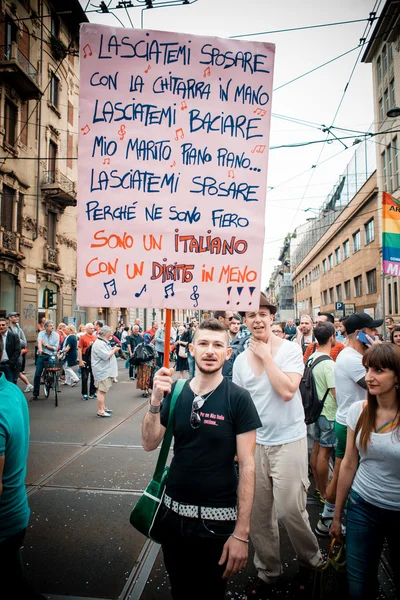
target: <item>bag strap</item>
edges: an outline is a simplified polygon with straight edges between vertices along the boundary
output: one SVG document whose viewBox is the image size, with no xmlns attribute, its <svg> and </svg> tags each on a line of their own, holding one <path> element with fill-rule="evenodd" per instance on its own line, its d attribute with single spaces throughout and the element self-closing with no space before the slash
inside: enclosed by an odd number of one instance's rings
<svg viewBox="0 0 400 600">
<path fill-rule="evenodd" d="M 172 439 L 173 431 L 173 414 L 177 399 L 181 392 L 186 382 L 183 378 L 176 382 L 173 394 L 171 399 L 168 419 L 168 423 L 155 469 L 153 479 L 160 482 L 166 463 Z"/>
</svg>

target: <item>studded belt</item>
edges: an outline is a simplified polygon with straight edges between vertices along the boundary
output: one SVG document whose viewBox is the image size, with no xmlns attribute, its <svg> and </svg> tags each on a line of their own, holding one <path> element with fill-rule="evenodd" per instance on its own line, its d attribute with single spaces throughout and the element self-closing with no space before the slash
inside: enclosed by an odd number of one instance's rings
<svg viewBox="0 0 400 600">
<path fill-rule="evenodd" d="M 233 507 L 226 508 L 206 507 L 194 505 L 183 504 L 173 500 L 170 496 L 164 494 L 163 502 L 167 508 L 181 516 L 192 518 L 207 519 L 221 521 L 235 521 L 237 518 L 237 509 Z"/>
</svg>

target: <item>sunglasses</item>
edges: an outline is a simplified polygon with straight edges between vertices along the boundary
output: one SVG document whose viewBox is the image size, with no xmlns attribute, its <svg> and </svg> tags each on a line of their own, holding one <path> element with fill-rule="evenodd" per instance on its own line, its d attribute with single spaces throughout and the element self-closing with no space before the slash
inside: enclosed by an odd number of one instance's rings
<svg viewBox="0 0 400 600">
<path fill-rule="evenodd" d="M 190 418 L 190 424 L 193 429 L 198 429 L 201 423 L 201 418 L 197 411 L 199 411 L 203 406 L 206 400 L 202 397 L 197 395 L 194 399 L 192 404 L 192 408 Z"/>
</svg>

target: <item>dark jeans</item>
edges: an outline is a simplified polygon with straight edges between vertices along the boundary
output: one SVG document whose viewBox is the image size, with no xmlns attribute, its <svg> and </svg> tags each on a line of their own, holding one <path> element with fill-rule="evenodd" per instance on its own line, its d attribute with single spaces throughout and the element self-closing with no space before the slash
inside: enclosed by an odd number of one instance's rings
<svg viewBox="0 0 400 600">
<path fill-rule="evenodd" d="M 8 589 L 13 598 L 19 598 L 29 600 L 45 600 L 44 596 L 40 594 L 24 579 L 22 562 L 20 549 L 23 543 L 25 535 L 25 529 L 24 529 L 0 543 L 0 576 L 1 586 L 3 590 Z"/>
<path fill-rule="evenodd" d="M 34 378 L 34 385 L 33 396 L 38 397 L 39 397 L 40 391 L 40 383 L 41 377 L 44 367 L 44 362 L 48 360 L 49 360 L 49 355 L 45 355 L 45 354 L 40 355 L 38 354 L 36 362 L 36 368 Z"/>
<path fill-rule="evenodd" d="M 194 378 L 195 376 L 195 361 L 189 351 L 188 356 L 188 363 L 190 378 Z"/>
<path fill-rule="evenodd" d="M 4 363 L 0 363 L 0 372 L 3 372 L 6 378 L 9 382 L 15 383 L 17 378 L 18 378 L 18 374 L 17 372 L 17 377 L 15 371 L 10 366 L 10 365 Z"/>
<path fill-rule="evenodd" d="M 160 510 L 158 528 L 160 527 L 165 566 L 169 576 L 171 587 L 171 596 L 175 600 L 224 600 L 226 580 L 222 578 L 226 565 L 218 565 L 225 543 L 234 529 L 236 521 L 215 521 L 195 519 L 180 516 L 163 506 Z"/>
<path fill-rule="evenodd" d="M 400 559 L 400 511 L 382 509 L 367 502 L 352 489 L 348 500 L 347 519 L 346 548 L 349 600 L 374 600 L 377 596 L 377 583 L 378 567 L 385 537 L 389 546 L 390 556 L 397 594 L 394 598 L 400 598 L 400 575 L 399 571 Z"/>
<path fill-rule="evenodd" d="M 163 366 L 164 358 L 164 353 L 158 352 L 158 355 L 156 359 L 156 364 L 158 368 L 161 368 Z"/>
<path fill-rule="evenodd" d="M 88 395 L 88 380 L 90 376 L 89 395 L 92 396 L 96 393 L 96 387 L 95 387 L 93 374 L 90 366 L 86 365 L 85 367 L 81 367 L 81 391 L 82 395 Z"/>
</svg>

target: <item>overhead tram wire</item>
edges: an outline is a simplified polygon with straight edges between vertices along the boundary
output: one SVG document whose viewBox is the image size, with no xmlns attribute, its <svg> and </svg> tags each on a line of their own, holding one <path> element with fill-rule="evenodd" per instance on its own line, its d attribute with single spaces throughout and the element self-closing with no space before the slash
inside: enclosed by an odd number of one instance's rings
<svg viewBox="0 0 400 600">
<path fill-rule="evenodd" d="M 230 37 L 230 39 L 235 39 L 247 37 L 252 37 L 256 36 L 273 34 L 314 29 L 335 26 L 343 25 L 362 22 L 368 21 L 371 19 L 356 19 L 358 20 L 353 20 L 337 22 L 312 25 L 290 28 L 260 32 L 243 34 L 235 35 Z M 374 17 L 375 21 L 378 17 Z"/>
<path fill-rule="evenodd" d="M 377 19 L 375 9 L 379 5 L 381 0 L 376 0 L 373 9 L 369 14 L 364 32 L 360 40 L 361 47 L 350 75 L 350 77 L 346 85 L 333 119 L 331 126 L 333 126 L 340 110 L 352 78 L 362 52 L 362 49 L 366 42 L 374 21 Z M 330 131 L 327 127 L 327 138 L 320 151 L 316 162 L 311 174 L 306 188 L 292 221 L 292 227 L 297 217 L 298 212 L 301 208 L 302 203 L 305 197 L 314 174 L 315 170 L 319 163 L 327 142 Z"/>
</svg>

